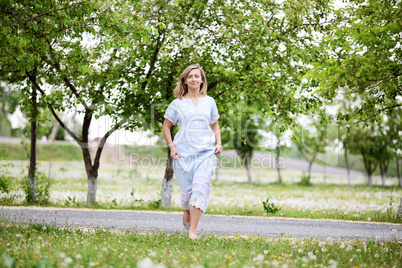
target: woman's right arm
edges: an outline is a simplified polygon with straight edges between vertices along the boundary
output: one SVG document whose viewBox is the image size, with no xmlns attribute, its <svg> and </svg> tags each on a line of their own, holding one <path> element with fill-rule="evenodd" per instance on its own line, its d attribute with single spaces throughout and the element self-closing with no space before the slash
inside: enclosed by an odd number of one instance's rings
<svg viewBox="0 0 402 268">
<path fill-rule="evenodd" d="M 164 137 L 169 147 L 170 151 L 170 156 L 174 159 L 176 160 L 181 157 L 180 156 L 178 152 L 173 143 L 170 131 L 170 129 L 172 125 L 171 121 L 170 121 L 167 119 L 165 119 L 163 126 L 163 131 Z"/>
</svg>

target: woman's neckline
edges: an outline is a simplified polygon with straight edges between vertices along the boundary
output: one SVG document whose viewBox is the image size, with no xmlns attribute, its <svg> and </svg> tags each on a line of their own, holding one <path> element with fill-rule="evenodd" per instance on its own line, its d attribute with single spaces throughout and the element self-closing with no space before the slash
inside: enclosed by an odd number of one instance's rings
<svg viewBox="0 0 402 268">
<path fill-rule="evenodd" d="M 201 97 L 196 98 L 199 100 L 205 99 L 207 97 L 205 96 Z M 193 99 L 189 98 L 182 97 L 182 99 L 186 100 L 190 100 L 190 101 Z"/>
</svg>

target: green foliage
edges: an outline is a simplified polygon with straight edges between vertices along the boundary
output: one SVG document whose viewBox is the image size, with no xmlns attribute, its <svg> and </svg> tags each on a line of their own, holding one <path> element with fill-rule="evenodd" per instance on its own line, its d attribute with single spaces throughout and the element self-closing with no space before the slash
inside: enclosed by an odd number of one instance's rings
<svg viewBox="0 0 402 268">
<path fill-rule="evenodd" d="M 303 186 L 310 186 L 313 184 L 310 181 L 311 177 L 310 175 L 306 175 L 303 171 L 303 176 L 302 174 L 301 179 L 299 183 L 298 184 L 298 185 Z"/>
<path fill-rule="evenodd" d="M 0 163 L 0 192 L 7 193 L 8 195 L 12 189 L 13 180 L 15 180 L 15 178 L 11 176 L 11 174 L 9 170 L 10 167 L 11 169 L 14 165 L 13 163 L 5 162 L 10 159 L 10 154 L 8 150 L 4 149 L 6 150 L 0 149 L 2 153 L 0 156 L 0 160 L 4 163 Z"/>
<path fill-rule="evenodd" d="M 46 115 L 46 113 L 42 111 L 39 116 L 39 118 L 37 122 L 37 137 L 39 141 L 44 135 L 47 139 L 49 139 L 54 127 L 55 121 L 50 119 L 50 115 Z M 62 128 L 58 128 L 58 130 L 55 137 L 55 140 L 65 140 L 66 138 L 65 134 L 65 130 Z M 29 139 L 31 134 L 30 131 L 30 125 L 25 125 L 24 129 L 22 130 L 25 137 Z"/>
<path fill-rule="evenodd" d="M 306 77 L 314 88 L 317 84 L 319 88 L 315 93 L 328 100 L 332 100 L 341 93 L 345 100 L 358 96 L 360 100 L 358 105 L 349 112 L 340 114 L 339 118 L 353 123 L 360 122 L 379 115 L 381 111 L 392 110 L 402 105 L 397 96 L 401 96 L 401 75 L 400 64 L 402 57 L 400 46 L 401 25 L 402 21 L 401 10 L 399 1 L 393 0 L 374 0 L 369 2 L 359 1 L 344 2 L 341 8 L 335 11 L 335 18 L 329 26 L 328 31 L 322 39 L 321 48 L 322 53 L 316 60 L 314 69 L 310 71 Z"/>
<path fill-rule="evenodd" d="M 152 209 L 160 209 L 161 207 L 161 199 L 159 199 L 149 202 L 149 207 Z"/>
<path fill-rule="evenodd" d="M 263 115 L 254 107 L 249 104 L 243 102 L 239 102 L 237 107 L 234 108 L 232 112 L 228 113 L 225 121 L 229 121 L 230 127 L 222 127 L 221 133 L 223 146 L 228 149 L 235 149 L 239 157 L 245 162 L 247 155 L 251 160 L 254 150 L 257 149 L 262 138 L 262 135 L 258 133 L 258 130 L 263 127 Z"/>
<path fill-rule="evenodd" d="M 4 252 L 2 254 L 2 262 L 3 266 L 7 268 L 11 268 L 16 267 L 16 263 L 14 259 Z"/>
<path fill-rule="evenodd" d="M 36 198 L 37 200 L 35 201 L 32 191 L 32 187 L 29 182 L 29 179 L 27 175 L 23 176 L 21 183 L 22 190 L 24 191 L 25 195 L 25 199 L 28 204 L 34 204 L 36 203 L 40 205 L 45 205 L 49 202 L 50 196 L 50 181 L 48 177 L 42 172 L 41 171 L 37 171 L 35 175 L 35 184 Z"/>
<path fill-rule="evenodd" d="M 14 89 L 14 90 L 8 87 L 4 87 L 0 85 L 0 100 L 1 112 L 5 114 L 13 114 L 15 111 L 20 102 L 20 100 L 19 91 Z"/>
<path fill-rule="evenodd" d="M 0 136 L 11 136 L 12 129 L 11 124 L 12 123 L 8 120 L 7 115 L 0 112 Z"/>
<path fill-rule="evenodd" d="M 262 201 L 262 204 L 265 212 L 272 214 L 274 214 L 281 210 L 282 209 L 278 207 L 273 203 L 269 203 L 269 198 L 267 198 L 266 201 Z"/>
<path fill-rule="evenodd" d="M 12 189 L 12 183 L 13 177 L 7 176 L 6 176 L 3 174 L 1 174 L 0 177 L 0 192 L 9 194 Z"/>
<path fill-rule="evenodd" d="M 67 196 L 67 200 L 65 200 L 64 204 L 66 205 L 64 206 L 70 207 L 74 207 L 72 206 L 79 207 L 80 207 L 80 204 L 76 201 L 76 197 L 75 195 L 72 199 L 70 196 Z"/>
</svg>

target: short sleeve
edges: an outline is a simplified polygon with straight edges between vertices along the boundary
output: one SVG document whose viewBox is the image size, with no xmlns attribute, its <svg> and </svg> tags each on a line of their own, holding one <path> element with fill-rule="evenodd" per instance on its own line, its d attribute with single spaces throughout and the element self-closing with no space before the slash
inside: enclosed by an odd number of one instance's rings
<svg viewBox="0 0 402 268">
<path fill-rule="evenodd" d="M 211 99 L 211 103 L 212 102 L 211 106 L 210 123 L 211 125 L 216 122 L 219 118 L 219 116 L 217 106 L 215 101 L 212 97 Z"/>
<path fill-rule="evenodd" d="M 177 108 L 174 102 L 172 102 L 168 107 L 165 113 L 164 118 L 169 120 L 173 125 L 177 124 L 178 120 L 178 115 Z"/>
</svg>

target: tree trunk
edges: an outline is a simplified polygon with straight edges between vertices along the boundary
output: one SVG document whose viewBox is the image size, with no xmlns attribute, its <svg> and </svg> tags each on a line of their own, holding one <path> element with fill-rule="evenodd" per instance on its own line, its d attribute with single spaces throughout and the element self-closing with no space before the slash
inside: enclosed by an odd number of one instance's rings
<svg viewBox="0 0 402 268">
<path fill-rule="evenodd" d="M 171 156 L 170 158 L 170 149 L 168 149 L 168 153 L 167 164 L 165 171 L 165 174 L 162 182 L 161 197 L 161 207 L 166 208 L 171 208 L 171 201 L 172 197 L 171 197 L 173 182 L 173 173 L 174 175 L 173 168 L 173 160 Z"/>
<path fill-rule="evenodd" d="M 397 211 L 395 217 L 397 219 L 402 219 L 402 198 L 401 198 L 398 210 Z"/>
<path fill-rule="evenodd" d="M 381 174 L 382 186 L 386 186 L 386 178 L 385 174 Z"/>
<path fill-rule="evenodd" d="M 350 168 L 348 158 L 347 150 L 348 149 L 344 148 L 345 152 L 345 161 L 347 169 L 347 178 L 348 184 L 350 187 L 351 183 L 350 172 Z"/>
<path fill-rule="evenodd" d="M 89 146 L 87 145 L 83 147 L 82 146 L 83 155 L 88 182 L 87 204 L 87 206 L 92 206 L 96 204 L 97 181 L 98 173 L 98 167 L 96 167 L 92 164 Z"/>
<path fill-rule="evenodd" d="M 276 150 L 276 166 L 278 174 L 278 183 L 280 184 L 282 183 L 282 179 L 280 171 L 279 163 L 280 153 L 280 142 L 279 138 L 278 138 Z"/>
<path fill-rule="evenodd" d="M 168 146 L 167 159 L 167 163 L 165 171 L 165 174 L 162 182 L 161 197 L 161 207 L 166 208 L 171 208 L 172 191 L 173 181 L 173 173 L 174 175 L 173 168 L 173 159 L 170 155 L 170 149 Z M 170 133 L 172 138 L 173 141 L 174 139 L 174 135 L 173 131 L 174 127 L 173 125 L 170 129 Z"/>
<path fill-rule="evenodd" d="M 382 182 L 382 186 L 386 186 L 386 177 L 388 172 L 389 162 L 390 164 L 390 159 L 380 159 L 379 162 L 380 171 L 381 175 Z"/>
<path fill-rule="evenodd" d="M 32 120 L 31 125 L 31 131 L 30 129 L 31 134 L 30 155 L 30 162 L 28 175 L 30 188 L 31 192 L 31 196 L 27 196 L 28 202 L 36 202 L 37 200 L 36 190 L 35 185 L 36 162 L 36 148 L 37 128 L 37 122 Z"/>
<path fill-rule="evenodd" d="M 368 186 L 371 187 L 373 183 L 373 174 L 371 173 L 369 174 L 368 175 Z"/>
<path fill-rule="evenodd" d="M 378 164 L 378 160 L 370 160 L 369 158 L 364 151 L 364 148 L 361 152 L 363 157 L 364 165 L 368 178 L 368 186 L 370 187 L 372 186 L 373 178 L 373 173 L 374 173 L 376 169 Z"/>
<path fill-rule="evenodd" d="M 59 122 L 57 121 L 56 121 L 53 128 L 52 132 L 50 136 L 51 142 L 51 147 L 49 159 L 49 170 L 48 175 L 50 181 L 51 176 L 52 160 L 52 152 L 54 145 L 55 139 L 60 126 Z"/>
<path fill-rule="evenodd" d="M 96 200 L 97 182 L 97 177 L 93 176 L 89 177 L 88 178 L 88 187 L 87 200 L 87 204 L 88 206 L 92 206 L 96 204 Z"/>
<path fill-rule="evenodd" d="M 251 183 L 252 183 L 252 179 L 250 167 L 250 155 L 251 154 L 247 153 L 245 159 L 246 168 L 248 177 L 248 182 Z"/>
<path fill-rule="evenodd" d="M 93 166 L 89 166 L 89 168 L 86 163 L 86 169 L 88 181 L 88 187 L 87 200 L 87 204 L 88 206 L 92 206 L 96 204 L 97 182 L 97 179 L 98 175 L 97 168 L 96 170 Z"/>
<path fill-rule="evenodd" d="M 314 161 L 314 159 L 310 160 L 312 161 L 309 161 L 308 174 L 308 178 L 310 183 L 311 176 L 311 173 L 312 165 Z"/>
<path fill-rule="evenodd" d="M 27 201 L 30 202 L 37 202 L 37 197 L 35 184 L 36 164 L 37 159 L 36 157 L 37 149 L 36 151 L 37 133 L 37 116 L 38 112 L 37 101 L 37 94 L 36 90 L 33 86 L 32 89 L 32 100 L 31 98 L 32 103 L 31 126 L 30 132 L 31 136 L 30 151 L 30 162 L 28 174 L 28 177 L 30 188 L 31 193 L 27 196 Z"/>
<path fill-rule="evenodd" d="M 400 172 L 400 169 L 398 156 L 395 152 L 396 166 L 397 170 L 397 174 L 399 181 L 399 186 L 402 187 L 402 180 Z"/>
</svg>

